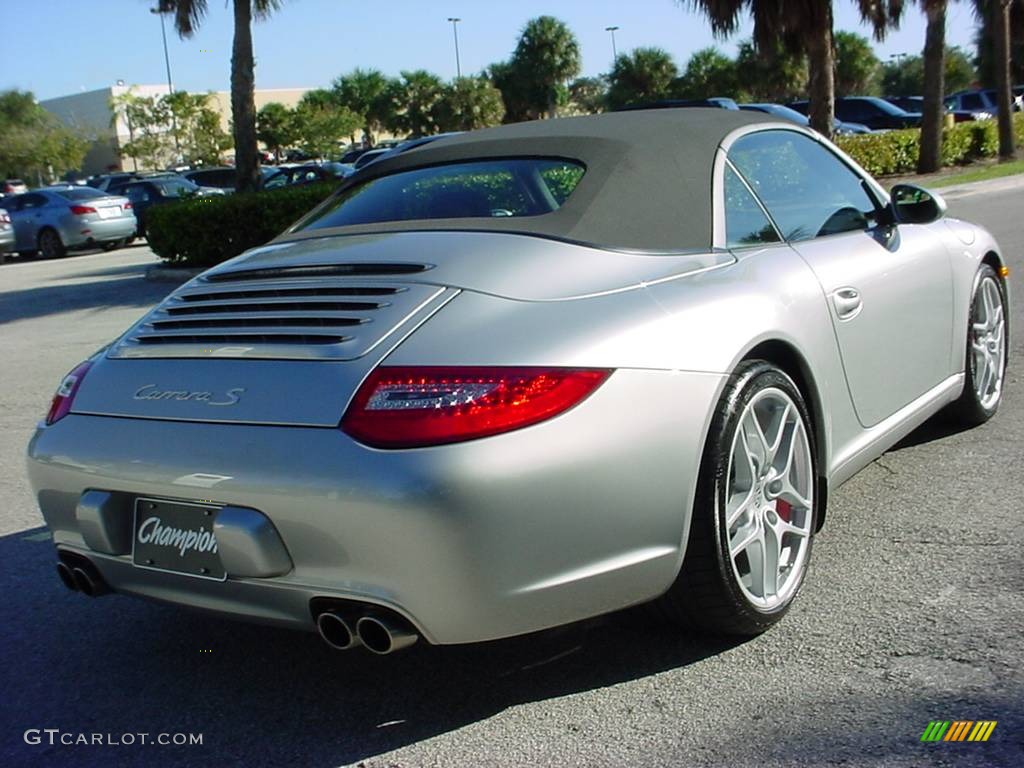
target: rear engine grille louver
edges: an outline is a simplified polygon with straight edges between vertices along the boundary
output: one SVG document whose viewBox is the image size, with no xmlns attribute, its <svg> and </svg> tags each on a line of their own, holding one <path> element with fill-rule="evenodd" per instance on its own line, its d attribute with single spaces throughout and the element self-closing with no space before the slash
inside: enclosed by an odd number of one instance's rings
<svg viewBox="0 0 1024 768">
<path fill-rule="evenodd" d="M 426 271 L 427 265 L 381 263 L 243 270 L 211 275 L 176 292 L 132 329 L 111 351 L 112 357 L 188 357 L 197 356 L 326 359 L 351 359 L 362 355 L 412 315 L 447 291 L 441 287 L 419 284 L 390 285 L 373 281 L 373 276 Z"/>
</svg>

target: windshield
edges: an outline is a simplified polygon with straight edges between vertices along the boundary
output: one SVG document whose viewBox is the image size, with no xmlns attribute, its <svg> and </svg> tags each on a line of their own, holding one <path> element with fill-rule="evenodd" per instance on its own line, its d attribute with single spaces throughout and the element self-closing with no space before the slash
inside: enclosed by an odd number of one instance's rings
<svg viewBox="0 0 1024 768">
<path fill-rule="evenodd" d="M 895 105 L 883 99 L 874 97 L 867 97 L 863 100 L 869 102 L 888 114 L 894 116 L 903 116 L 909 113 Z"/>
<path fill-rule="evenodd" d="M 350 188 L 328 201 L 300 226 L 300 230 L 408 220 L 534 216 L 557 210 L 575 189 L 584 173 L 582 165 L 565 160 L 524 158 L 469 162 L 403 171 L 371 180 Z"/>
<path fill-rule="evenodd" d="M 79 188 L 70 188 L 57 191 L 58 196 L 70 201 L 78 201 L 99 198 L 108 197 L 108 194 L 91 187 L 83 187 Z"/>
<path fill-rule="evenodd" d="M 160 179 L 160 180 L 152 182 L 160 191 L 163 196 L 168 197 L 181 197 L 195 194 L 199 191 L 199 187 L 188 180 L 182 179 Z"/>
</svg>

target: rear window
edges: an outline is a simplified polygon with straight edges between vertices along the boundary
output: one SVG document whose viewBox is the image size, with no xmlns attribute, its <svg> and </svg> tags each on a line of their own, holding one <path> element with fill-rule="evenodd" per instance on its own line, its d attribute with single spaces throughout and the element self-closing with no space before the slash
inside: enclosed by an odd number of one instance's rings
<svg viewBox="0 0 1024 768">
<path fill-rule="evenodd" d="M 91 187 L 75 188 L 63 189 L 57 192 L 58 195 L 69 201 L 78 201 L 105 197 L 109 196 L 105 193 Z"/>
<path fill-rule="evenodd" d="M 313 229 L 410 220 L 464 218 L 519 217 L 541 215 L 558 209 L 570 196 L 585 173 L 582 165 L 565 160 L 521 158 L 469 162 L 403 171 L 374 179 L 348 189 L 325 203 L 300 229 Z"/>
</svg>

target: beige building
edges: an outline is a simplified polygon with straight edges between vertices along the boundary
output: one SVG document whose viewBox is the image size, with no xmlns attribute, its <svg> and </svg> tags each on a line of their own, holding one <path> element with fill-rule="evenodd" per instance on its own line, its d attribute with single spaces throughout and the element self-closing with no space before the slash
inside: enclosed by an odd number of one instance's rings
<svg viewBox="0 0 1024 768">
<path fill-rule="evenodd" d="M 88 175 L 116 170 L 135 170 L 132 159 L 120 157 L 120 148 L 131 139 L 131 129 L 120 115 L 116 118 L 111 106 L 112 99 L 130 91 L 144 97 L 163 96 L 169 92 L 166 85 L 119 85 L 41 101 L 40 105 L 75 130 L 92 139 L 92 144 L 83 163 L 82 172 Z M 257 111 L 270 102 L 277 102 L 289 107 L 295 107 L 308 88 L 259 89 L 254 93 Z M 229 91 L 211 92 L 211 104 L 220 112 L 223 130 L 230 132 L 231 101 Z"/>
</svg>

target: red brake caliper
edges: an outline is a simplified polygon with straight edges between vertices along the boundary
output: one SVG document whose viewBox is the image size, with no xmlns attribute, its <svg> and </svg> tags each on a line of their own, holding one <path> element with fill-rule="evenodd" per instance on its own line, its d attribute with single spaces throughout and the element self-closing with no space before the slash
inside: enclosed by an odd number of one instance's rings
<svg viewBox="0 0 1024 768">
<path fill-rule="evenodd" d="M 791 517 L 792 505 L 780 498 L 776 500 L 776 512 L 781 519 L 787 522 L 791 522 Z"/>
</svg>

